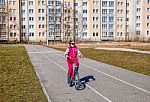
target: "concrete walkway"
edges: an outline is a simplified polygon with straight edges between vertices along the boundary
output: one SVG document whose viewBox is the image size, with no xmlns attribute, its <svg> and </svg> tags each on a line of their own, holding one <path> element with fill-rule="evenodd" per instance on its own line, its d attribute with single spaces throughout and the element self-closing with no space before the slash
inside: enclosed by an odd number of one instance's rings
<svg viewBox="0 0 150 102">
<path fill-rule="evenodd" d="M 105 47 L 101 48 L 99 47 L 95 49 L 108 50 L 121 51 L 123 51 L 133 52 L 145 54 L 150 54 L 150 51 L 143 51 L 130 49 L 122 48 L 103 48 Z"/>
<path fill-rule="evenodd" d="M 92 60 L 86 58 L 80 59 L 80 67 L 79 71 L 81 80 L 85 82 L 86 87 L 82 90 L 78 91 L 73 87 L 69 87 L 67 83 L 66 84 L 67 65 L 66 60 L 64 57 L 64 52 L 42 46 L 36 45 L 25 45 L 26 48 L 31 61 L 35 69 L 42 84 L 44 91 L 47 96 L 49 100 L 49 102 L 149 102 L 150 100 L 150 76 L 147 76 L 137 73 L 123 69 L 110 65 Z"/>
</svg>

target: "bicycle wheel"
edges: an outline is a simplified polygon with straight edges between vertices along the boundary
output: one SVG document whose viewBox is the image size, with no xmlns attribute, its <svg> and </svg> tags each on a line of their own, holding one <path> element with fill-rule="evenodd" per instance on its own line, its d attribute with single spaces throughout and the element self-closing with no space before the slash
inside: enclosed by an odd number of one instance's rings
<svg viewBox="0 0 150 102">
<path fill-rule="evenodd" d="M 75 89 L 78 90 L 80 89 L 80 82 L 79 73 L 76 73 L 75 76 Z"/>
</svg>

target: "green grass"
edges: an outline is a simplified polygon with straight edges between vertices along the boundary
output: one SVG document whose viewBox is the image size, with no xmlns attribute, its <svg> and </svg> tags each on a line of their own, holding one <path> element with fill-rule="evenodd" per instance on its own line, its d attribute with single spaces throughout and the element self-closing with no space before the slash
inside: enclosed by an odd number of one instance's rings
<svg viewBox="0 0 150 102">
<path fill-rule="evenodd" d="M 47 102 L 46 96 L 44 94 L 40 85 L 39 79 L 38 78 L 30 61 L 26 51 L 24 47 L 22 46 L 10 46 L 4 45 L 6 46 L 0 45 L 0 102 Z"/>
<path fill-rule="evenodd" d="M 95 60 L 105 63 L 120 67 L 126 69 L 137 72 L 142 74 L 149 75 L 150 77 L 150 55 L 146 54 L 142 54 L 130 52 L 114 51 L 98 50 L 91 48 L 81 48 L 80 50 L 83 54 L 85 57 Z M 63 48 L 54 48 L 60 50 L 65 51 L 65 49 Z"/>
</svg>

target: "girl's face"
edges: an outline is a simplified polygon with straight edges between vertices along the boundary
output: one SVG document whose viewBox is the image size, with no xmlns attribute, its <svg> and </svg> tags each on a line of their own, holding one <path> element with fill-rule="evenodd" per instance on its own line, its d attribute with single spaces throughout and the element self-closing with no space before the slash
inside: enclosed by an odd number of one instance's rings
<svg viewBox="0 0 150 102">
<path fill-rule="evenodd" d="M 71 44 L 71 47 L 74 47 L 75 45 L 76 44 Z"/>
</svg>

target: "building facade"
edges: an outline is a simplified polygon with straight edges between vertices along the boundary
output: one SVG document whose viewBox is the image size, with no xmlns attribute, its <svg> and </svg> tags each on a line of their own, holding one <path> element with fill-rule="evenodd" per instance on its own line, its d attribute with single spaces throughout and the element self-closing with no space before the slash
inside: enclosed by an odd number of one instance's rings
<svg viewBox="0 0 150 102">
<path fill-rule="evenodd" d="M 5 0 L 8 5 L 8 13 L 7 18 L 9 19 L 5 22 L 8 27 L 7 31 L 5 31 L 5 38 L 10 40 L 10 41 L 14 40 L 23 41 L 40 42 L 51 41 L 66 41 L 70 39 L 74 39 L 82 41 L 140 41 L 146 41 L 150 40 L 150 0 L 87 0 L 31 0 Z M 8 32 L 8 37 L 7 35 Z"/>
</svg>

